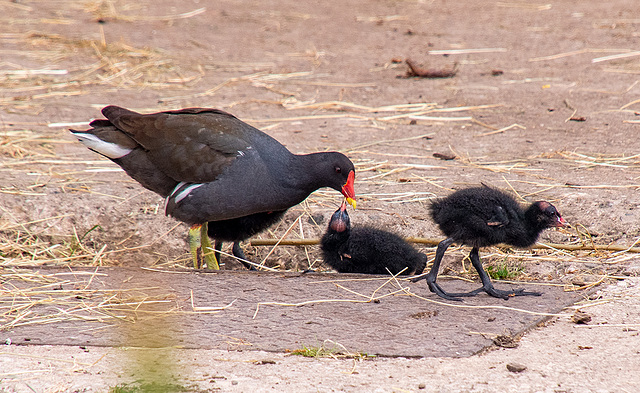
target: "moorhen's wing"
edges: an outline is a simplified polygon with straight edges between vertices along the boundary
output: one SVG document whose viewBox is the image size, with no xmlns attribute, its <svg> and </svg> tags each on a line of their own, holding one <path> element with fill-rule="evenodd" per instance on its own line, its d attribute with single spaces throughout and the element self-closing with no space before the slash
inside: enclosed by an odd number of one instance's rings
<svg viewBox="0 0 640 393">
<path fill-rule="evenodd" d="M 201 108 L 194 108 L 150 114 L 141 114 L 114 106 L 108 106 L 101 111 L 111 123 L 131 137 L 147 151 L 147 157 L 165 174 L 178 181 L 193 183 L 204 183 L 213 181 L 239 156 L 252 145 L 247 139 L 257 130 L 229 114 L 220 110 Z"/>
<path fill-rule="evenodd" d="M 486 220 L 486 225 L 493 227 L 503 227 L 509 224 L 510 220 L 505 210 L 502 206 L 497 205 L 493 207 L 492 216 Z"/>
</svg>

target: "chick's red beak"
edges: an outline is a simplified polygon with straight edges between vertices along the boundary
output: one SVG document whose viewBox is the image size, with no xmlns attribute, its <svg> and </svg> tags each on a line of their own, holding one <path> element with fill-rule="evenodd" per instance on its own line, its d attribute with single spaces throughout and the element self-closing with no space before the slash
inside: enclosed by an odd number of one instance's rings
<svg viewBox="0 0 640 393">
<path fill-rule="evenodd" d="M 350 221 L 348 213 L 346 212 L 347 204 L 346 200 L 343 200 L 341 205 L 339 209 L 335 212 L 331 218 L 329 226 L 334 231 L 339 233 L 343 232 L 348 229 L 350 225 Z"/>
<path fill-rule="evenodd" d="M 341 192 L 346 197 L 346 202 L 352 205 L 355 210 L 356 206 L 355 195 L 354 184 L 355 176 L 355 172 L 352 170 L 349 174 L 347 179 L 347 183 L 342 186 Z"/>
<path fill-rule="evenodd" d="M 567 224 L 563 217 L 558 214 L 557 216 L 556 227 L 562 227 L 567 226 Z"/>
</svg>

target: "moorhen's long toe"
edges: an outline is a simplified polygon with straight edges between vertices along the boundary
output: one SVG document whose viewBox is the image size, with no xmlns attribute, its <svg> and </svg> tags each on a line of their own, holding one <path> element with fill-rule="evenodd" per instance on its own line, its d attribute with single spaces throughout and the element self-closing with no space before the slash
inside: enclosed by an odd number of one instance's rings
<svg viewBox="0 0 640 393">
<path fill-rule="evenodd" d="M 295 155 L 270 136 L 227 113 L 216 109 L 192 108 L 148 114 L 141 114 L 116 106 L 108 106 L 101 111 L 106 118 L 90 122 L 91 129 L 84 131 L 70 130 L 86 147 L 108 158 L 123 168 L 126 173 L 146 188 L 165 198 L 165 213 L 191 226 L 189 241 L 196 268 L 204 263 L 210 268 L 217 268 L 217 261 L 208 239 L 209 235 L 220 233 L 220 240 L 239 242 L 265 229 L 280 219 L 286 210 L 304 200 L 314 191 L 325 186 L 340 191 L 355 208 L 354 178 L 356 173 L 353 164 L 345 155 L 337 152 L 327 152 Z"/>
<path fill-rule="evenodd" d="M 525 291 L 522 289 L 517 289 L 509 291 L 507 290 L 500 290 L 495 288 L 492 286 L 488 288 L 482 287 L 477 291 L 484 291 L 489 295 L 494 297 L 501 298 L 507 300 L 511 297 L 518 296 L 540 296 L 543 294 L 539 292 Z"/>
</svg>

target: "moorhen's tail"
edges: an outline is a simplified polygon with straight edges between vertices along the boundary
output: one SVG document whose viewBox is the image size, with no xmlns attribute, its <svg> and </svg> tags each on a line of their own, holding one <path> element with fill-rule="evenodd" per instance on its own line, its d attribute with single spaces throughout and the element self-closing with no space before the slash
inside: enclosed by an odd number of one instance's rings
<svg viewBox="0 0 640 393">
<path fill-rule="evenodd" d="M 91 129 L 84 131 L 79 131 L 70 129 L 70 132 L 76 136 L 81 143 L 91 150 L 100 154 L 112 160 L 122 158 L 130 153 L 139 146 L 137 142 L 127 135 L 123 133 L 107 120 L 95 120 L 90 123 Z"/>
<path fill-rule="evenodd" d="M 150 161 L 145 150 L 133 139 L 121 131 L 108 120 L 96 120 L 90 123 L 91 129 L 84 131 L 70 130 L 73 135 L 88 148 L 108 158 L 121 167 L 127 174 L 146 188 L 163 196 L 169 195 L 176 186 L 178 182 L 164 174 Z"/>
<path fill-rule="evenodd" d="M 126 115 L 143 116 L 138 113 L 125 108 L 119 107 L 114 105 L 110 105 L 103 108 L 101 112 L 110 122 L 114 123 L 114 125 L 118 126 L 118 124 L 114 122 L 114 120 Z"/>
</svg>

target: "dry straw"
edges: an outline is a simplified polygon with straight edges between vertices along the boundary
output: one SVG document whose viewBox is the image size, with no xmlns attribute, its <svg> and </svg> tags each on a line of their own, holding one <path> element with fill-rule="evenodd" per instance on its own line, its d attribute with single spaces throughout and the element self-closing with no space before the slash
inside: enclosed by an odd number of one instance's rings
<svg viewBox="0 0 640 393">
<path fill-rule="evenodd" d="M 209 314 L 221 312 L 231 307 L 233 302 L 223 306 L 200 306 L 195 304 L 191 295 L 191 310 L 184 310 L 179 306 L 174 294 L 165 292 L 164 288 L 150 286 L 113 289 L 108 289 L 96 282 L 109 275 L 98 271 L 97 267 L 94 271 L 76 271 L 49 273 L 30 269 L 2 268 L 3 283 L 0 287 L 0 330 L 7 330 L 32 325 L 42 325 L 71 322 L 100 323 L 96 328 L 105 328 L 117 322 L 133 322 L 145 317 L 170 314 Z"/>
<path fill-rule="evenodd" d="M 638 169 L 640 156 L 635 154 L 599 154 L 584 152 L 562 151 L 509 160 L 489 160 L 451 149 L 456 158 L 450 161 L 435 161 L 427 149 L 415 147 L 437 134 L 434 125 L 463 126 L 474 136 L 484 139 L 499 138 L 505 133 L 526 132 L 525 126 L 517 124 L 488 124 L 478 116 L 505 104 L 498 102 L 481 105 L 445 107 L 435 102 L 397 103 L 366 105 L 341 99 L 318 102 L 300 100 L 298 92 L 289 92 L 289 87 L 312 86 L 351 88 L 369 87 L 372 83 L 357 83 L 329 80 L 330 75 L 312 71 L 272 72 L 275 62 L 216 63 L 197 70 L 182 70 L 176 61 L 155 48 L 136 47 L 122 42 L 107 42 L 104 36 L 90 40 L 70 39 L 60 35 L 33 31 L 20 34 L 4 34 L 0 37 L 20 44 L 25 50 L 1 49 L 1 53 L 28 59 L 28 64 L 72 64 L 68 61 L 71 55 L 81 60 L 73 66 L 39 67 L 18 67 L 1 71 L 3 79 L 0 85 L 4 94 L 0 104 L 7 109 L 30 110 L 59 97 L 88 95 L 93 88 L 172 89 L 171 96 L 162 98 L 163 106 L 214 96 L 223 90 L 241 85 L 262 89 L 281 95 L 282 99 L 269 101 L 267 105 L 278 105 L 292 115 L 247 120 L 266 128 L 286 122 L 345 121 L 348 126 L 373 128 L 377 131 L 393 131 L 396 127 L 410 124 L 423 126 L 413 135 L 396 138 L 385 136 L 366 143 L 344 148 L 356 164 L 360 183 L 365 191 L 358 196 L 374 209 L 395 204 L 411 204 L 423 210 L 428 200 L 449 189 L 442 172 L 436 171 L 465 168 L 509 176 L 508 185 L 516 184 L 524 197 L 565 189 L 637 189 L 640 184 L 567 184 L 542 176 L 538 161 L 581 169 Z M 0 135 L 0 171 L 34 173 L 50 180 L 38 180 L 28 185 L 0 184 L 0 194 L 21 197 L 40 197 L 46 195 L 45 186 L 59 186 L 63 192 L 78 192 L 104 196 L 120 201 L 127 201 L 125 197 L 97 191 L 86 175 L 97 172 L 118 170 L 104 160 L 85 160 L 57 154 L 57 148 L 73 142 L 68 138 L 53 136 L 52 129 L 85 125 L 72 121 L 48 124 L 15 122 Z M 0 266 L 55 264 L 99 265 L 108 263 L 110 256 L 148 248 L 165 237 L 170 231 L 159 236 L 152 243 L 130 248 L 107 245 L 88 246 L 83 240 L 84 233 L 69 233 L 63 242 L 51 241 L 41 234 L 38 225 L 52 227 L 67 216 L 59 215 L 44 220 L 23 222 L 14 218 L 0 224 Z M 565 262 L 618 264 L 639 250 L 635 245 L 597 244 L 583 235 L 575 244 L 542 244 L 535 247 L 536 253 L 495 250 L 503 257 L 533 260 L 543 258 Z M 267 261 L 287 245 L 310 246 L 318 242 L 303 235 L 303 217 L 311 217 L 310 210 L 327 209 L 335 205 L 336 195 L 331 190 L 313 193 L 298 215 L 264 234 L 271 239 L 256 239 L 250 244 L 271 246 L 259 264 L 264 268 Z M 170 21 L 197 16 L 205 11 L 203 7 L 179 14 L 154 16 L 126 14 L 116 9 L 111 1 L 86 6 L 96 19 L 116 19 L 129 22 L 140 20 Z M 637 55 L 636 51 L 621 49 L 586 49 L 536 58 L 529 61 L 550 61 L 583 54 L 613 54 L 593 59 L 603 61 Z M 197 91 L 195 84 L 211 68 L 236 74 Z M 503 52 L 504 48 L 473 48 L 446 52 L 449 54 Z M 434 246 L 439 239 L 411 238 L 413 242 Z M 634 100 L 620 107 L 619 111 L 628 111 L 640 101 Z M 526 83 L 543 79 L 528 78 L 504 83 Z M 319 57 L 321 52 L 290 55 Z M 380 18 L 360 18 L 361 22 L 378 22 Z M 314 263 L 305 248 L 305 254 L 310 265 Z M 6 3 L 14 7 L 30 7 L 22 4 Z M 386 16 L 381 20 L 394 20 L 398 16 Z M 69 23 L 62 18 L 51 23 Z M 150 111 L 167 108 L 143 108 Z M 385 187 L 383 192 L 373 187 Z"/>
<path fill-rule="evenodd" d="M 409 280 L 411 278 L 404 278 L 400 280 L 396 277 L 403 272 L 399 272 L 398 274 L 394 275 L 390 273 L 390 277 L 373 279 L 382 281 L 382 284 L 369 294 L 364 294 L 354 290 L 345 287 L 337 282 L 346 280 L 319 281 L 318 283 L 323 283 L 332 282 L 337 288 L 357 297 L 354 298 L 346 298 L 342 297 L 338 298 L 309 300 L 298 302 L 258 302 L 252 319 L 257 319 L 261 307 L 269 306 L 292 307 L 299 307 L 309 305 L 327 303 L 369 303 L 378 301 L 387 297 L 400 296 L 410 296 L 426 302 L 442 306 L 463 309 L 490 309 L 503 310 L 547 317 L 569 317 L 564 314 L 557 314 L 547 313 L 496 305 L 482 306 L 459 304 L 426 298 L 413 293 L 409 287 L 403 285 L 401 281 Z M 371 279 L 350 279 L 350 281 L 373 280 Z M 382 293 L 384 288 L 387 293 Z M 385 288 L 390 285 L 392 288 Z"/>
</svg>

